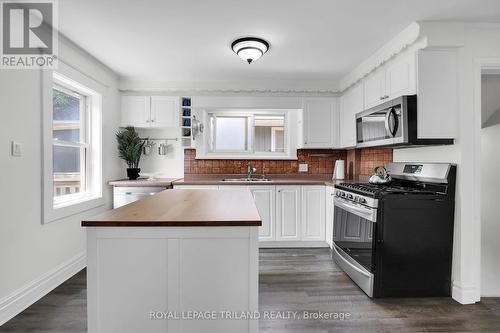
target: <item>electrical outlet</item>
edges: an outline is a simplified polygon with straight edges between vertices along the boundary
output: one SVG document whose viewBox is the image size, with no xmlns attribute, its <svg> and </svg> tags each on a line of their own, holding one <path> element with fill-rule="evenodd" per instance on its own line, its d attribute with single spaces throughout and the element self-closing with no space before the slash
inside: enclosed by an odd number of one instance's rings
<svg viewBox="0 0 500 333">
<path fill-rule="evenodd" d="M 308 164 L 299 164 L 299 172 L 308 172 Z"/>
<path fill-rule="evenodd" d="M 22 155 L 22 147 L 21 143 L 14 141 L 12 141 L 11 144 L 11 155 L 14 156 L 18 157 Z"/>
</svg>

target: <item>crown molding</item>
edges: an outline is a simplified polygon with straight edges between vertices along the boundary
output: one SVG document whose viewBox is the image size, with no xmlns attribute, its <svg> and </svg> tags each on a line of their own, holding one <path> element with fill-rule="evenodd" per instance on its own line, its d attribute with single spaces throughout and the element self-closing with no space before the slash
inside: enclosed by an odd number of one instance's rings
<svg viewBox="0 0 500 333">
<path fill-rule="evenodd" d="M 191 96 L 195 95 L 200 96 L 239 96 L 243 95 L 260 96 L 276 96 L 291 97 L 314 96 L 335 97 L 340 95 L 340 91 L 326 90 L 295 90 L 291 89 L 289 90 L 267 89 L 258 90 L 254 89 L 175 89 L 153 88 L 142 89 L 118 89 L 122 94 L 141 95 L 147 94 L 150 95 L 161 95 L 184 96 Z"/>
<path fill-rule="evenodd" d="M 372 55 L 356 67 L 348 74 L 340 80 L 339 90 L 342 92 L 349 88 L 392 59 L 406 50 L 411 51 L 428 48 L 441 48 L 460 47 L 464 45 L 464 23 L 460 22 L 449 22 L 424 21 L 420 22 L 414 22 L 398 34 Z"/>
</svg>

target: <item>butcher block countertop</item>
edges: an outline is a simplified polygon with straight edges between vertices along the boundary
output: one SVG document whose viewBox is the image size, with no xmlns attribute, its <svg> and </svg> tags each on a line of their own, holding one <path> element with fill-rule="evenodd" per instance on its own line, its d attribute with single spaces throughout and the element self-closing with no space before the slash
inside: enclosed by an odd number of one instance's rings
<svg viewBox="0 0 500 333">
<path fill-rule="evenodd" d="M 250 191 L 199 190 L 191 189 L 173 189 L 161 192 L 155 195 L 113 210 L 107 211 L 94 217 L 82 221 L 82 226 L 89 227 L 194 227 L 198 226 L 209 227 L 222 226 L 226 227 L 241 226 L 261 226 L 262 222 Z"/>
<path fill-rule="evenodd" d="M 140 178 L 136 180 L 122 179 L 109 181 L 108 184 L 113 186 L 122 187 L 170 187 L 173 181 L 180 179 L 178 178 L 157 178 L 153 179 L 145 178 Z"/>
</svg>

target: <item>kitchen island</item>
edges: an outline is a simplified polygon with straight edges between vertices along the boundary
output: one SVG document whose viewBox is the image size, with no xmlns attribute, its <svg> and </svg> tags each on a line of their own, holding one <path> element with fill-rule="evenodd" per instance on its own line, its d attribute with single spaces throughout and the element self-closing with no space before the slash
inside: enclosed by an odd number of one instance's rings
<svg viewBox="0 0 500 333">
<path fill-rule="evenodd" d="M 116 332 L 258 332 L 258 321 L 249 317 L 258 310 L 258 228 L 262 223 L 250 191 L 166 190 L 156 195 L 85 220 L 81 225 L 87 228 L 88 324 L 88 333 Z"/>
</svg>

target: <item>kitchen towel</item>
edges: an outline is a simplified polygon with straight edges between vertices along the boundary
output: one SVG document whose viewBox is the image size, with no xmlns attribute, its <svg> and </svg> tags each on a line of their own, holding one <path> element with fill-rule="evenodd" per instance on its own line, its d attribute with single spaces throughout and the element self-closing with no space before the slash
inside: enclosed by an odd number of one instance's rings
<svg viewBox="0 0 500 333">
<path fill-rule="evenodd" d="M 345 161 L 343 160 L 336 160 L 334 166 L 334 171 L 332 177 L 332 179 L 336 179 L 341 180 L 345 179 Z"/>
</svg>

